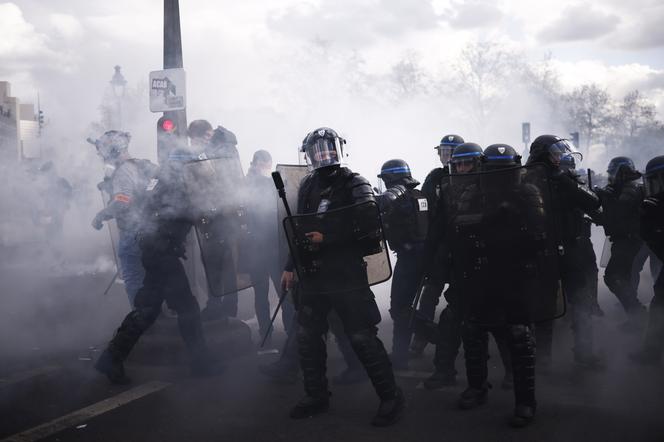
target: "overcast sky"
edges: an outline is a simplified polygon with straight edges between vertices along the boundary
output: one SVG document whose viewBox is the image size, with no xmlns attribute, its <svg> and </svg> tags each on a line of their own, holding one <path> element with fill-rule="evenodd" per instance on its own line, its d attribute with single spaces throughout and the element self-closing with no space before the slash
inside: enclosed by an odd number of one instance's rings
<svg viewBox="0 0 664 442">
<path fill-rule="evenodd" d="M 342 86 L 322 73 L 330 68 L 330 57 L 323 59 L 319 52 L 306 53 L 308 44 L 328 49 L 338 68 L 358 56 L 366 73 L 382 74 L 406 54 L 414 54 L 423 65 L 434 70 L 446 65 L 467 42 L 479 40 L 499 41 L 534 61 L 551 52 L 565 88 L 593 81 L 607 87 L 617 97 L 636 87 L 657 103 L 661 120 L 664 103 L 664 5 L 660 0 L 621 0 L 589 1 L 563 0 L 501 0 L 269 0 L 180 0 L 185 66 L 188 77 L 188 118 L 206 118 L 235 130 L 250 150 L 275 143 L 279 149 L 295 145 L 312 126 L 342 124 L 358 134 L 362 127 L 350 109 L 359 105 L 350 97 L 336 99 Z M 14 94 L 24 101 L 33 101 L 38 90 L 52 125 L 70 124 L 76 138 L 94 118 L 103 92 L 118 63 L 130 84 L 146 83 L 148 72 L 162 67 L 162 0 L 18 0 L 0 3 L 0 79 L 12 81 Z M 361 116 L 370 120 L 374 131 L 381 125 L 411 124 L 432 147 L 443 133 L 461 131 L 440 121 L 383 113 Z M 155 121 L 157 117 L 148 113 L 146 102 L 145 120 Z M 301 101 L 318 102 L 318 106 L 303 106 Z M 362 135 L 362 141 L 367 144 L 372 138 Z M 266 122 L 263 128 L 254 121 Z"/>
</svg>

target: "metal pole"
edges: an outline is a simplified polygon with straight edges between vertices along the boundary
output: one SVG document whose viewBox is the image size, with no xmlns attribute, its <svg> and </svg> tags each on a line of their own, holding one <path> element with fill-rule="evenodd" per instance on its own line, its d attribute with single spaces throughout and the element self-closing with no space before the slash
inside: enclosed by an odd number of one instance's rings
<svg viewBox="0 0 664 442">
<path fill-rule="evenodd" d="M 183 59 L 179 7 L 179 0 L 164 0 L 163 55 L 163 69 L 178 68 L 183 68 Z M 181 142 L 186 142 L 186 133 L 187 123 L 186 110 L 164 112 L 164 116 L 172 120 L 175 124 L 175 133 Z M 168 158 L 169 151 L 165 153 L 158 153 L 158 158 Z"/>
</svg>

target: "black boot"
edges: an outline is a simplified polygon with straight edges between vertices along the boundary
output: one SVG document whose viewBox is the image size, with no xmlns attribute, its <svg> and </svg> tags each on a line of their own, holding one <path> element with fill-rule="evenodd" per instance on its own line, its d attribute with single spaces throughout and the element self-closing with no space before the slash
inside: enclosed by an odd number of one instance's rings
<svg viewBox="0 0 664 442">
<path fill-rule="evenodd" d="M 430 389 L 440 388 L 456 384 L 456 371 L 455 364 L 461 344 L 461 326 L 462 320 L 460 315 L 454 306 L 448 304 L 441 314 L 438 325 L 439 335 L 439 340 L 435 349 L 434 364 L 436 368 L 434 375 L 425 382 L 425 388 Z"/>
<path fill-rule="evenodd" d="M 513 417 L 510 420 L 510 425 L 515 428 L 522 428 L 528 426 L 533 421 L 535 414 L 535 407 L 527 405 L 517 405 L 515 408 Z"/>
<path fill-rule="evenodd" d="M 329 407 L 329 394 L 322 396 L 306 396 L 297 403 L 292 409 L 289 416 L 293 419 L 301 419 L 311 417 L 328 411 Z"/>
<path fill-rule="evenodd" d="M 349 337 L 352 347 L 362 364 L 376 392 L 380 398 L 392 398 L 396 397 L 397 388 L 391 363 L 382 343 L 376 335 L 376 329 L 367 329 L 352 333 Z"/>
<path fill-rule="evenodd" d="M 461 395 L 459 399 L 458 404 L 459 408 L 465 410 L 469 410 L 477 407 L 486 403 L 488 396 L 488 391 L 491 385 L 487 384 L 481 388 L 468 387 Z"/>
<path fill-rule="evenodd" d="M 110 382 L 114 384 L 123 385 L 129 384 L 132 381 L 125 375 L 123 363 L 120 359 L 114 358 L 110 351 L 106 349 L 95 363 L 94 368 L 101 373 L 106 375 Z"/>
<path fill-rule="evenodd" d="M 382 399 L 378 409 L 377 413 L 372 420 L 371 424 L 374 426 L 383 427 L 391 425 L 397 422 L 402 417 L 405 406 L 405 398 L 401 389 L 397 388 L 396 392 L 394 397 L 389 399 Z"/>
</svg>

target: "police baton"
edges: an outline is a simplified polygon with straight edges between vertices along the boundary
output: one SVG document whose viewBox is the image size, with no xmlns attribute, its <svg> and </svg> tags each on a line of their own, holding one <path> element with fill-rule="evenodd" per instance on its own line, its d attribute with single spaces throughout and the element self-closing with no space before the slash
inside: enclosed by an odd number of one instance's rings
<svg viewBox="0 0 664 442">
<path fill-rule="evenodd" d="M 107 287 L 103 293 L 104 296 L 107 295 L 111 288 L 115 282 L 119 275 L 119 270 L 116 270 L 116 271 L 113 277 Z"/>
<path fill-rule="evenodd" d="M 283 202 L 289 221 L 290 219 L 291 227 L 295 233 L 295 226 L 292 219 L 292 215 L 286 196 L 284 183 L 279 171 L 274 171 L 271 175 L 280 198 Z M 267 339 L 271 335 L 276 317 L 289 291 L 284 289 L 280 296 L 278 304 L 273 314 L 268 328 L 261 342 L 261 348 L 263 347 Z"/>
<path fill-rule="evenodd" d="M 426 282 L 426 277 L 422 277 L 418 285 L 418 289 L 415 297 L 411 306 L 411 310 L 409 319 L 408 328 L 412 329 L 416 313 L 417 308 L 421 298 Z"/>
</svg>

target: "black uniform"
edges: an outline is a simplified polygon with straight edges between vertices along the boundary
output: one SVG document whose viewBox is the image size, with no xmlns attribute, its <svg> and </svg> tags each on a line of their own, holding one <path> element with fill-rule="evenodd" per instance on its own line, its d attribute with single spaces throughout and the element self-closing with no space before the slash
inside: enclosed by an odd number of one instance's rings
<svg viewBox="0 0 664 442">
<path fill-rule="evenodd" d="M 488 393 L 488 332 L 493 334 L 501 354 L 509 379 L 513 379 L 516 408 L 512 425 L 525 426 L 532 420 L 536 406 L 535 395 L 535 340 L 531 322 L 556 317 L 556 309 L 543 306 L 556 306 L 557 273 L 546 259 L 551 255 L 555 258 L 555 242 L 547 239 L 554 235 L 543 190 L 547 190 L 544 168 L 519 169 L 520 158 L 510 145 L 490 145 L 485 151 L 485 173 L 469 177 L 458 186 L 451 186 L 446 196 L 453 204 L 448 205 L 448 240 L 451 250 L 452 285 L 465 294 L 459 302 L 464 313 L 462 328 L 468 387 L 461 396 L 459 406 L 463 409 L 473 408 L 485 401 Z"/>
<path fill-rule="evenodd" d="M 337 312 L 343 323 L 345 332 L 350 338 L 351 344 L 365 368 L 380 398 L 384 400 L 395 398 L 397 390 L 389 359 L 381 341 L 377 337 L 377 325 L 381 318 L 372 291 L 368 288 L 328 295 L 317 293 L 301 293 L 298 304 L 298 319 L 299 327 L 297 335 L 305 390 L 309 397 L 327 397 L 329 393 L 326 375 L 326 345 L 323 337 L 328 329 L 328 313 L 333 309 Z M 316 171 L 307 177 L 300 187 L 298 198 L 298 214 L 315 213 L 321 211 L 319 206 L 324 200 L 328 211 L 374 199 L 370 184 L 363 178 L 347 169 L 332 166 Z M 288 265 L 285 270 L 293 271 L 292 265 Z"/>
<path fill-rule="evenodd" d="M 181 259 L 185 257 L 185 239 L 192 226 L 191 214 L 183 180 L 183 161 L 170 160 L 147 187 L 145 201 L 144 222 L 140 229 L 139 238 L 142 255 L 142 262 L 146 272 L 144 281 L 135 298 L 134 309 L 125 318 L 96 366 L 114 382 L 128 382 L 122 369 L 122 364 L 140 337 L 155 321 L 161 312 L 161 306 L 165 300 L 169 308 L 176 311 L 179 329 L 190 355 L 192 369 L 195 374 L 204 374 L 212 366 L 202 330 L 199 305 L 191 290 Z"/>
<path fill-rule="evenodd" d="M 647 198 L 642 202 L 641 211 L 640 234 L 650 249 L 660 260 L 664 262 L 664 155 L 652 159 L 647 163 L 644 179 Z M 636 362 L 647 364 L 658 364 L 664 349 L 664 269 L 657 276 L 654 286 L 654 296 L 650 304 L 649 319 L 643 346 L 640 352 L 630 355 Z"/>
<path fill-rule="evenodd" d="M 642 205 L 641 214 L 641 235 L 658 259 L 664 262 L 664 192 L 662 194 L 645 199 Z M 653 359 L 659 360 L 664 349 L 664 270 L 660 270 L 654 285 L 654 296 L 650 304 L 649 320 L 644 345 L 646 352 L 650 353 Z"/>
<path fill-rule="evenodd" d="M 540 162 L 548 166 L 552 186 L 553 210 L 557 216 L 562 244 L 560 263 L 561 282 L 572 314 L 572 328 L 574 336 L 574 346 L 573 350 L 575 361 L 582 365 L 596 367 L 601 363 L 593 353 L 593 341 L 592 314 L 595 302 L 592 290 L 592 283 L 588 276 L 593 274 L 589 268 L 596 267 L 596 258 L 590 238 L 590 225 L 585 215 L 597 219 L 600 202 L 596 195 L 583 187 L 575 174 L 561 171 L 550 159 L 550 148 L 559 145 L 566 146 L 565 140 L 551 135 L 544 135 L 537 138 L 532 145 L 528 164 Z M 541 353 L 545 360 L 550 360 L 552 332 L 552 323 L 542 325 L 537 327 L 537 338 Z"/>
<path fill-rule="evenodd" d="M 643 189 L 635 180 L 625 182 L 615 182 L 597 190 L 603 208 L 603 223 L 606 236 L 611 240 L 611 257 L 605 271 L 604 280 L 607 286 L 617 297 L 629 316 L 642 316 L 645 312 L 645 308 L 638 299 L 637 287 L 634 283 L 632 275 L 633 264 L 643 245 L 639 232 L 639 208 L 644 198 Z"/>
<path fill-rule="evenodd" d="M 408 355 L 408 349 L 411 338 L 411 332 L 408 326 L 410 315 L 410 307 L 417 292 L 420 276 L 422 272 L 421 265 L 423 246 L 428 226 L 428 202 L 423 193 L 414 188 L 420 183 L 408 177 L 396 181 L 390 182 L 388 190 L 377 198 L 380 207 L 387 239 L 391 249 L 396 252 L 397 258 L 392 281 L 390 299 L 390 313 L 394 323 L 392 355 L 392 361 L 396 367 L 407 367 Z"/>
<path fill-rule="evenodd" d="M 428 320 L 434 321 L 435 310 L 438 304 L 448 277 L 446 270 L 446 259 L 444 251 L 440 250 L 436 255 L 435 259 L 438 264 L 434 267 L 438 270 L 432 273 L 423 289 L 420 300 L 419 313 Z M 433 222 L 441 196 L 443 182 L 445 177 L 449 175 L 449 166 L 434 169 L 427 175 L 421 189 L 422 193 L 427 199 L 429 207 L 429 221 Z M 416 335 L 416 339 L 426 339 Z M 461 339 L 459 334 L 458 342 L 460 343 Z"/>
</svg>

